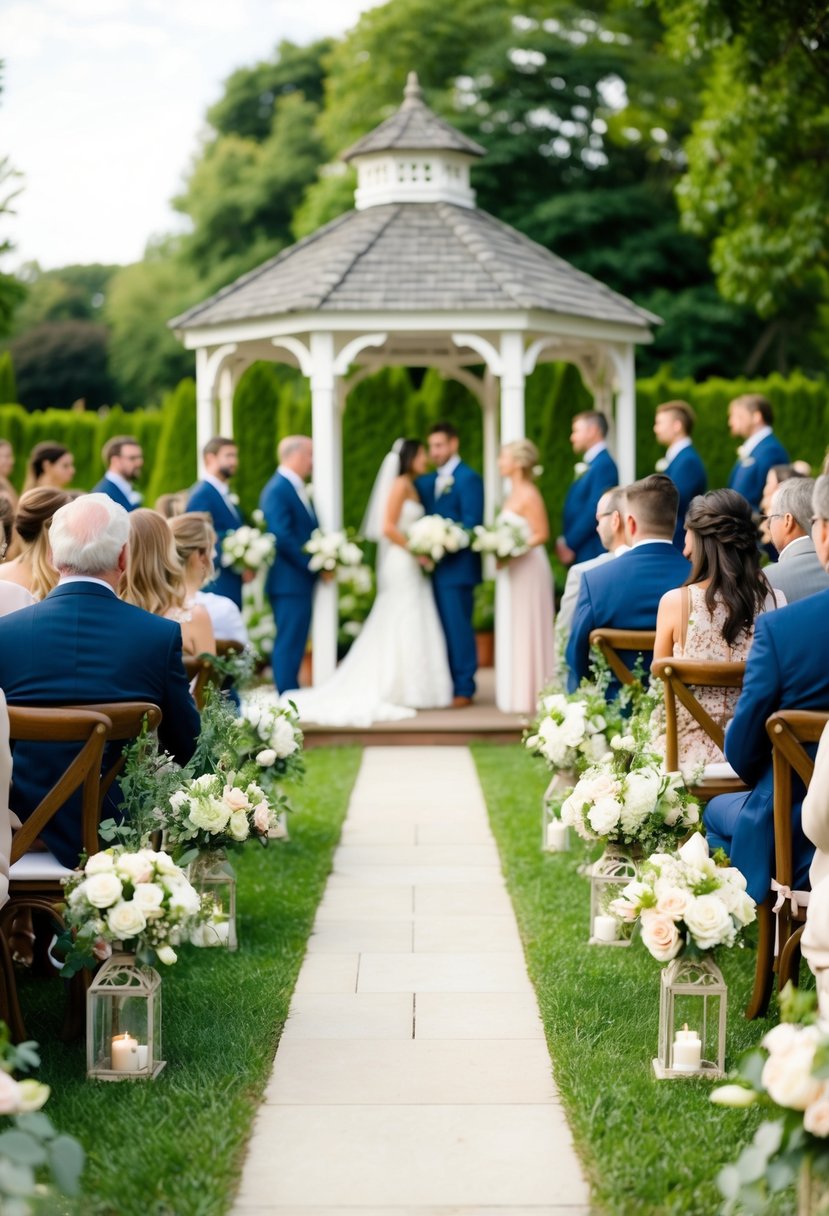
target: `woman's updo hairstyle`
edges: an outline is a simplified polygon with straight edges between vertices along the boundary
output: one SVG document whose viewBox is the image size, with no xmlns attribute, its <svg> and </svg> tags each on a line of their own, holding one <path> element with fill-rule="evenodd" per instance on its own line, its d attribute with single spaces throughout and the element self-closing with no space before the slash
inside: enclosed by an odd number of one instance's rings
<svg viewBox="0 0 829 1216">
<path fill-rule="evenodd" d="M 177 556 L 183 570 L 193 552 L 203 553 L 209 561 L 209 569 L 205 571 L 204 582 L 210 581 L 214 574 L 213 553 L 216 542 L 216 533 L 213 526 L 211 516 L 205 512 L 187 512 L 168 519 L 167 524 L 173 537 Z"/>
<path fill-rule="evenodd" d="M 51 522 L 54 512 L 72 500 L 67 492 L 50 487 L 36 487 L 25 492 L 20 498 L 14 524 L 15 532 L 24 545 L 31 545 L 37 541 Z"/>
<path fill-rule="evenodd" d="M 509 453 L 516 465 L 523 470 L 528 480 L 534 480 L 536 476 L 540 475 L 539 458 L 539 452 L 535 444 L 527 438 L 520 438 L 503 445 L 505 450 Z"/>
<path fill-rule="evenodd" d="M 406 438 L 398 441 L 399 446 L 398 450 L 399 462 L 399 475 L 404 475 L 410 472 L 413 464 L 418 452 L 423 446 L 423 442 L 417 438 Z"/>
</svg>

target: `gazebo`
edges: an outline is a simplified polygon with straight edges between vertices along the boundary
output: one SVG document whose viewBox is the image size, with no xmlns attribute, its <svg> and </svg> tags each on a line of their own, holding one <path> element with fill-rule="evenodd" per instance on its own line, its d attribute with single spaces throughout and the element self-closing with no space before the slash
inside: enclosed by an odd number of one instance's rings
<svg viewBox="0 0 829 1216">
<path fill-rule="evenodd" d="M 599 407 L 610 416 L 621 479 L 632 480 L 635 474 L 635 344 L 652 341 L 650 326 L 660 320 L 477 207 L 469 167 L 486 151 L 428 108 L 412 71 L 400 109 L 341 155 L 357 169 L 356 207 L 171 321 L 171 329 L 196 356 L 198 448 L 214 433 L 232 434 L 232 396 L 241 375 L 254 360 L 280 361 L 297 368 L 311 382 L 315 507 L 325 529 L 342 525 L 342 416 L 351 387 L 385 365 L 431 366 L 466 386 L 480 402 L 483 417 L 484 477 L 488 518 L 494 513 L 500 493 L 497 459 L 499 444 L 524 435 L 524 382 L 540 361 L 574 362 Z M 323 682 L 336 667 L 337 587 L 327 584 L 317 590 L 313 626 L 314 682 Z M 389 441 L 395 438 L 395 418 L 389 417 Z M 509 674 L 499 669 L 497 684 Z"/>
</svg>

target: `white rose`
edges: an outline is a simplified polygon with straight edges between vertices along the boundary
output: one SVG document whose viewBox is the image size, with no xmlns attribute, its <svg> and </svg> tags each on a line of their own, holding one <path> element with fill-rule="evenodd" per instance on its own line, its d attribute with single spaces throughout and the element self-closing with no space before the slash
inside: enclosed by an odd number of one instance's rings
<svg viewBox="0 0 829 1216">
<path fill-rule="evenodd" d="M 735 929 L 729 912 L 722 900 L 715 894 L 706 894 L 690 900 L 684 914 L 685 924 L 700 949 L 709 949 L 721 944 L 732 945 L 735 935 Z"/>
<path fill-rule="evenodd" d="M 192 825 L 211 834 L 217 834 L 223 831 L 227 825 L 231 813 L 230 809 L 224 802 L 214 798 L 197 801 L 191 808 L 188 818 Z"/>
<path fill-rule="evenodd" d="M 823 1093 L 823 1082 L 811 1075 L 816 1045 L 814 1040 L 801 1034 L 801 1040 L 789 1050 L 771 1055 L 764 1065 L 761 1081 L 773 1102 L 786 1108 L 805 1111 L 807 1107 L 820 1099 Z"/>
<path fill-rule="evenodd" d="M 626 814 L 623 819 L 627 818 L 635 827 L 641 824 L 655 809 L 661 783 L 661 776 L 652 769 L 641 769 L 627 774 L 624 785 L 623 801 Z"/>
<path fill-rule="evenodd" d="M 92 855 L 88 860 L 83 870 L 87 876 L 91 876 L 103 873 L 111 873 L 114 868 L 114 861 L 111 854 L 104 851 Z"/>
<path fill-rule="evenodd" d="M 276 752 L 271 747 L 260 751 L 255 757 L 256 763 L 262 767 L 269 767 L 273 765 L 277 758 Z"/>
<path fill-rule="evenodd" d="M 135 887 L 133 898 L 133 902 L 144 914 L 149 919 L 154 919 L 163 914 L 162 907 L 165 892 L 160 885 L 150 882 L 144 882 Z"/>
<path fill-rule="evenodd" d="M 294 737 L 294 731 L 289 721 L 283 717 L 278 717 L 274 723 L 270 739 L 271 748 L 275 751 L 278 758 L 285 758 L 293 754 L 297 749 L 297 743 Z"/>
<path fill-rule="evenodd" d="M 662 962 L 672 960 L 679 953 L 683 943 L 674 921 L 669 917 L 650 909 L 642 911 L 641 920 L 642 941 L 652 957 Z"/>
<path fill-rule="evenodd" d="M 48 1099 L 51 1091 L 49 1086 L 34 1079 L 25 1079 L 18 1083 L 20 1094 L 18 1109 L 19 1113 L 30 1113 L 40 1110 Z"/>
<path fill-rule="evenodd" d="M 156 948 L 156 953 L 160 962 L 166 965 L 173 965 L 177 960 L 177 955 L 170 945 L 161 945 Z"/>
<path fill-rule="evenodd" d="M 805 1131 L 819 1138 L 829 1138 L 829 1094 L 824 1084 L 821 1096 L 812 1102 L 805 1110 L 803 1124 Z"/>
<path fill-rule="evenodd" d="M 261 708 L 258 705 L 252 704 L 246 706 L 244 710 L 244 717 L 253 727 L 257 727 L 260 721 L 262 712 Z"/>
<path fill-rule="evenodd" d="M 153 861 L 158 872 L 163 875 L 173 875 L 181 873 L 180 869 L 168 854 L 161 852 L 154 853 Z"/>
<path fill-rule="evenodd" d="M 189 804 L 190 799 L 188 793 L 184 790 L 177 790 L 169 797 L 169 802 L 172 808 L 177 811 Z"/>
<path fill-rule="evenodd" d="M 239 841 L 243 841 L 249 837 L 250 829 L 247 814 L 243 809 L 235 812 L 231 815 L 229 822 L 229 831 L 234 840 Z"/>
<path fill-rule="evenodd" d="M 678 850 L 680 858 L 689 866 L 700 868 L 709 858 L 709 848 L 706 838 L 700 833 L 694 833 Z"/>
<path fill-rule="evenodd" d="M 8 1073 L 0 1070 L 0 1115 L 10 1115 L 19 1111 L 22 1097 L 20 1086 Z"/>
<path fill-rule="evenodd" d="M 566 713 L 569 703 L 564 695 L 560 694 L 552 694 L 542 699 L 542 706 L 546 713 L 557 712 L 563 715 Z"/>
<path fill-rule="evenodd" d="M 609 773 L 601 771 L 593 773 L 588 772 L 579 782 L 574 793 L 581 795 L 583 801 L 596 802 L 604 798 L 617 798 L 621 789 L 621 783 Z"/>
<path fill-rule="evenodd" d="M 183 880 L 170 889 L 170 908 L 188 915 L 193 915 L 198 912 L 201 906 L 201 899 L 197 891 L 185 880 Z"/>
<path fill-rule="evenodd" d="M 109 908 L 121 898 L 123 887 L 120 879 L 113 873 L 102 872 L 87 879 L 83 885 L 85 897 L 90 904 L 97 908 Z"/>
<path fill-rule="evenodd" d="M 226 785 L 224 788 L 222 797 L 225 804 L 234 812 L 248 809 L 250 805 L 246 793 L 239 788 Z"/>
<path fill-rule="evenodd" d="M 145 855 L 137 854 L 124 854 L 116 859 L 116 872 L 123 881 L 127 881 L 134 885 L 146 883 L 150 879 L 152 872 L 152 864 Z"/>
<path fill-rule="evenodd" d="M 596 801 L 587 814 L 588 821 L 596 834 L 602 836 L 610 835 L 618 825 L 622 808 L 618 800 L 612 797 L 605 797 Z"/>
<path fill-rule="evenodd" d="M 120 902 L 107 913 L 107 923 L 112 934 L 121 940 L 131 938 L 142 932 L 146 927 L 147 922 L 144 913 L 134 900 Z"/>
</svg>

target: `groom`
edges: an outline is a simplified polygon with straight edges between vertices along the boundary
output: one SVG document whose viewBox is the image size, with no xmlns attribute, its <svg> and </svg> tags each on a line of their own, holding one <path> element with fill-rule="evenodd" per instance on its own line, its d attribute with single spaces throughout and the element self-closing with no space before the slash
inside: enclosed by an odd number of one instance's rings
<svg viewBox="0 0 829 1216">
<path fill-rule="evenodd" d="M 469 706 L 474 696 L 477 653 L 472 621 L 474 588 L 482 579 L 480 556 L 467 549 L 447 556 L 436 566 L 433 576 L 433 587 L 437 608 L 445 635 L 453 684 L 453 707 Z M 468 529 L 483 523 L 483 483 L 481 477 L 460 459 L 458 432 L 449 422 L 439 422 L 430 429 L 428 442 L 430 458 L 437 470 L 417 479 L 415 485 L 427 513 L 450 518 Z"/>
</svg>

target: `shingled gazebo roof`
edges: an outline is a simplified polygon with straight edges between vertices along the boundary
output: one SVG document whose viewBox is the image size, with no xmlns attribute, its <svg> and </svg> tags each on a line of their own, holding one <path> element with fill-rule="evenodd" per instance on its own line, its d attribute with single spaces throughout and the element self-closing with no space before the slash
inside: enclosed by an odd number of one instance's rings
<svg viewBox="0 0 829 1216">
<path fill-rule="evenodd" d="M 349 161 L 360 155 L 394 149 L 423 151 L 438 150 L 459 152 L 478 157 L 486 156 L 486 150 L 434 113 L 424 102 L 416 73 L 410 71 L 404 94 L 404 102 L 393 115 L 341 154 L 341 160 Z"/>
</svg>

